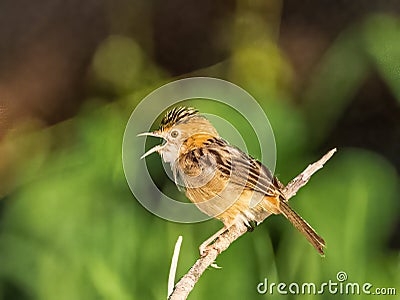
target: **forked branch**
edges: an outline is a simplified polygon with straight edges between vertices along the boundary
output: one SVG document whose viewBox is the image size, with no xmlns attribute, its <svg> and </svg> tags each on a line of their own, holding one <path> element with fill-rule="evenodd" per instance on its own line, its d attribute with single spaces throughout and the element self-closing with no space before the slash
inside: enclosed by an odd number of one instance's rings
<svg viewBox="0 0 400 300">
<path fill-rule="evenodd" d="M 230 226 L 229 231 L 224 233 L 211 245 L 207 249 L 206 255 L 198 259 L 190 269 L 179 281 L 175 286 L 173 291 L 168 298 L 171 300 L 181 300 L 186 299 L 205 270 L 214 263 L 218 255 L 229 247 L 231 243 L 247 232 L 247 227 L 239 225 Z M 321 159 L 314 163 L 309 165 L 306 169 L 284 187 L 283 193 L 288 200 L 294 196 L 300 188 L 307 184 L 313 174 L 323 167 L 323 166 L 333 155 L 336 151 L 336 147 L 324 155 Z M 257 223 L 263 222 L 270 214 L 266 212 L 263 212 L 256 216 Z"/>
</svg>

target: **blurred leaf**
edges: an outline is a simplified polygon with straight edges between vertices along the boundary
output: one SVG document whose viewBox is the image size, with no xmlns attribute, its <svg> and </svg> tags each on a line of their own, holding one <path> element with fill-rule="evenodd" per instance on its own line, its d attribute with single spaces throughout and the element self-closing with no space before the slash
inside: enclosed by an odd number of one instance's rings
<svg viewBox="0 0 400 300">
<path fill-rule="evenodd" d="M 128 93 L 146 84 L 152 83 L 162 77 L 162 72 L 154 66 L 154 64 L 148 59 L 139 46 L 133 39 L 122 36 L 113 35 L 108 37 L 98 49 L 93 60 L 93 70 L 95 77 L 99 82 L 99 86 L 103 89 L 107 88 L 119 95 Z"/>
<path fill-rule="evenodd" d="M 377 15 L 368 18 L 365 22 L 363 36 L 362 36 L 366 46 L 366 50 L 373 60 L 385 81 L 389 86 L 398 100 L 400 101 L 400 19 L 387 15 Z"/>
<path fill-rule="evenodd" d="M 342 33 L 335 42 L 328 50 L 317 67 L 315 74 L 311 76 L 311 81 L 304 91 L 304 102 L 302 106 L 304 113 L 308 120 L 311 137 L 309 142 L 313 144 L 318 144 L 335 125 L 337 120 L 367 76 L 370 68 L 369 62 L 364 52 L 363 45 L 359 38 L 360 32 L 359 27 L 355 26 Z"/>
<path fill-rule="evenodd" d="M 289 65 L 275 44 L 267 40 L 263 40 L 254 45 L 240 46 L 234 49 L 230 65 L 229 76 L 229 80 L 242 87 L 260 102 L 266 102 L 270 103 L 277 100 L 285 94 L 287 90 L 288 83 L 291 77 L 291 70 Z"/>
</svg>

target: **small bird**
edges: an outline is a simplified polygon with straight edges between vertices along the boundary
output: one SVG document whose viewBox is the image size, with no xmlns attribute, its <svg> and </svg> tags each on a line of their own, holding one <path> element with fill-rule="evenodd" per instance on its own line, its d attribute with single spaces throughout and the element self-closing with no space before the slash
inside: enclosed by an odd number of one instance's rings
<svg viewBox="0 0 400 300">
<path fill-rule="evenodd" d="M 162 138 L 164 142 L 147 151 L 141 158 L 145 157 L 155 152 L 160 154 L 164 162 L 169 163 L 174 176 L 174 180 L 178 187 L 183 187 L 189 200 L 195 204 L 202 212 L 223 222 L 224 227 L 200 245 L 199 249 L 201 255 L 205 255 L 207 246 L 233 225 L 240 222 L 252 231 L 256 223 L 253 217 L 262 211 L 274 214 L 281 214 L 285 217 L 301 232 L 320 254 L 324 255 L 325 242 L 306 221 L 297 214 L 289 205 L 282 192 L 283 186 L 267 167 L 263 164 L 221 138 L 216 130 L 208 120 L 195 109 L 191 107 L 176 107 L 166 113 L 162 120 L 158 130 L 139 134 L 139 136 L 150 136 Z"/>
</svg>

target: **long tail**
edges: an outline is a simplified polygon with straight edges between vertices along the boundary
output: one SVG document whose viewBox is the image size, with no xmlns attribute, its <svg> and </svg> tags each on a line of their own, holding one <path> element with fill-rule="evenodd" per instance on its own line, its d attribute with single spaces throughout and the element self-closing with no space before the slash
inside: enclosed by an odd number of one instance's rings
<svg viewBox="0 0 400 300">
<path fill-rule="evenodd" d="M 302 233 L 318 252 L 322 255 L 324 255 L 325 242 L 323 238 L 317 234 L 315 230 L 292 209 L 284 199 L 279 202 L 279 208 L 282 214 Z"/>
</svg>

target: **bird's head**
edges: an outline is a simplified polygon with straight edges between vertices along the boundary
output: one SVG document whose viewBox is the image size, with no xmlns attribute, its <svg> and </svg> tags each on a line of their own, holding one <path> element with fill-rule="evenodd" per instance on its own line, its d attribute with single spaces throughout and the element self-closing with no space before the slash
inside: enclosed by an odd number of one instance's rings
<svg viewBox="0 0 400 300">
<path fill-rule="evenodd" d="M 214 136 L 218 136 L 217 132 L 210 122 L 195 109 L 191 107 L 176 107 L 166 113 L 161 122 L 159 129 L 155 131 L 142 133 L 137 136 L 152 136 L 161 138 L 164 140 L 162 144 L 156 146 L 147 151 L 141 158 L 143 158 L 157 151 L 162 157 L 165 162 L 174 163 L 179 155 L 182 144 L 190 137 L 196 134 L 206 134 Z"/>
</svg>

